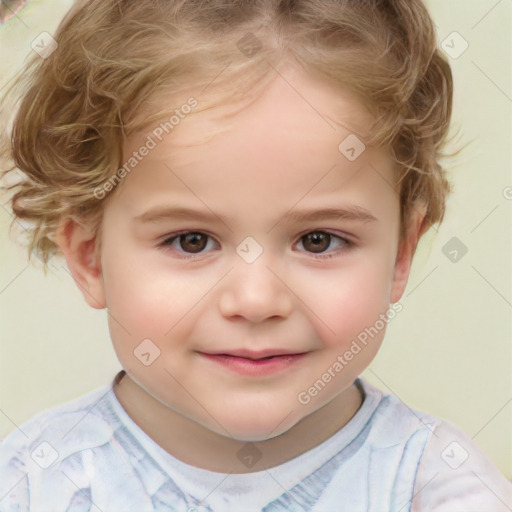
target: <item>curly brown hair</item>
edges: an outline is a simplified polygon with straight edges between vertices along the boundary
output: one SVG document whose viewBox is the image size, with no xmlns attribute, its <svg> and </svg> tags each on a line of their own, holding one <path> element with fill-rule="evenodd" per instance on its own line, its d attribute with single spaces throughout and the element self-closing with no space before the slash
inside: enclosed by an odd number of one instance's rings
<svg viewBox="0 0 512 512">
<path fill-rule="evenodd" d="M 59 47 L 45 59 L 34 54 L 3 100 L 3 113 L 15 112 L 12 129 L 2 131 L 3 176 L 18 168 L 24 179 L 5 188 L 13 191 L 11 202 L 14 218 L 30 221 L 29 254 L 35 251 L 46 264 L 51 255 L 59 251 L 54 239 L 60 220 L 69 216 L 93 222 L 96 230 L 100 229 L 104 201 L 98 200 L 93 191 L 109 180 L 122 165 L 124 138 L 170 115 L 156 107 L 158 97 L 172 98 L 192 85 L 205 87 L 215 79 L 219 93 L 212 102 L 234 101 L 270 75 L 270 71 L 284 56 L 336 86 L 357 93 L 377 121 L 365 143 L 389 145 L 398 171 L 402 229 L 413 207 L 421 202 L 426 210 L 426 221 L 431 224 L 442 221 L 449 186 L 440 162 L 451 118 L 453 85 L 450 67 L 438 48 L 432 20 L 422 0 L 138 0 L 86 0 L 77 3 L 60 24 L 55 37 Z M 211 104 L 201 103 L 201 109 L 211 108 Z"/>
</svg>

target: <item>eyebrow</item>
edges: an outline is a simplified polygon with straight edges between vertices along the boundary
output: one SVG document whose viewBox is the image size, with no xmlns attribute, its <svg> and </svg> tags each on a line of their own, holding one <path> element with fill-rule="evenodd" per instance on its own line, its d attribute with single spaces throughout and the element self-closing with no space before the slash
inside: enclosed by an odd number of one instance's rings
<svg viewBox="0 0 512 512">
<path fill-rule="evenodd" d="M 310 221 L 333 220 L 340 220 L 353 221 L 365 223 L 377 222 L 377 218 L 368 210 L 362 207 L 355 205 L 342 208 L 327 208 L 298 211 L 289 210 L 286 214 L 275 222 L 274 226 L 282 222 L 291 223 L 298 223 Z M 228 219 L 211 211 L 204 211 L 182 207 L 175 207 L 164 205 L 149 209 L 143 213 L 134 217 L 134 221 L 141 224 L 152 223 L 156 223 L 170 219 L 185 220 L 194 220 L 206 222 L 219 221 L 228 226 Z"/>
<path fill-rule="evenodd" d="M 331 220 L 335 219 L 351 221 L 357 221 L 365 223 L 376 222 L 377 218 L 368 210 L 362 207 L 353 205 L 345 208 L 326 208 L 307 211 L 291 211 L 283 217 L 284 221 L 294 222 L 301 223 L 299 222 L 310 221 Z"/>
</svg>

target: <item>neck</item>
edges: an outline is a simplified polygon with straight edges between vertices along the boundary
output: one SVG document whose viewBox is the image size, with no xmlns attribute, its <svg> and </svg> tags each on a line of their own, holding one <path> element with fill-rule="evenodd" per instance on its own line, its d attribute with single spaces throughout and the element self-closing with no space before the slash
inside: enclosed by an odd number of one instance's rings
<svg viewBox="0 0 512 512">
<path fill-rule="evenodd" d="M 223 436 L 206 428 L 200 424 L 165 406 L 132 380 L 127 373 L 117 377 L 114 383 L 114 391 L 118 400 L 135 423 L 160 446 L 174 457 L 190 465 L 211 471 L 223 473 L 246 473 L 268 469 L 286 462 L 319 445 L 348 423 L 362 404 L 362 395 L 355 383 L 329 403 L 301 420 L 288 431 L 274 438 L 252 443 L 255 453 L 261 453 L 260 460 L 246 469 L 234 456 L 247 442 Z"/>
</svg>

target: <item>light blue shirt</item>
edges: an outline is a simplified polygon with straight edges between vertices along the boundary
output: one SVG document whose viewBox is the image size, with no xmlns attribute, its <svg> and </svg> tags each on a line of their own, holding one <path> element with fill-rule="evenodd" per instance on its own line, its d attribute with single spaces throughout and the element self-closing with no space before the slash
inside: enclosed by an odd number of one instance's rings
<svg viewBox="0 0 512 512">
<path fill-rule="evenodd" d="M 408 407 L 397 398 L 386 394 L 360 379 L 365 396 L 362 406 L 348 424 L 323 443 L 288 462 L 266 470 L 244 474 L 223 474 L 190 466 L 167 453 L 138 427 L 119 403 L 113 391 L 113 382 L 76 400 L 41 413 L 11 433 L 0 445 L 0 512 L 133 512 L 168 511 L 191 512 L 301 512 L 305 511 L 322 512 L 415 512 L 419 511 L 456 512 L 488 512 L 512 510 L 512 486 L 468 437 L 447 423 Z M 251 444 L 247 448 L 250 457 Z"/>
</svg>

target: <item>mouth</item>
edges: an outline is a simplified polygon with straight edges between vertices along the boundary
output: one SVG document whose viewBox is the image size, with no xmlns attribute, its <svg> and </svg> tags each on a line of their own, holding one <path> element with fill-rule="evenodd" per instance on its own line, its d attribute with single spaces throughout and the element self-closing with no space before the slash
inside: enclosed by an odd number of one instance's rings
<svg viewBox="0 0 512 512">
<path fill-rule="evenodd" d="M 294 352 L 286 350 L 274 349 L 270 349 L 264 350 L 254 351 L 243 349 L 237 349 L 239 350 L 220 351 L 213 353 L 206 353 L 207 355 L 235 357 L 254 361 L 271 359 L 277 357 L 284 357 L 298 355 L 302 354 L 307 352 Z"/>
<path fill-rule="evenodd" d="M 261 376 L 284 372 L 298 365 L 306 356 L 307 352 L 294 353 L 278 351 L 264 352 L 234 351 L 236 352 L 206 353 L 199 353 L 203 358 L 225 369 L 242 375 L 253 376 Z"/>
</svg>

